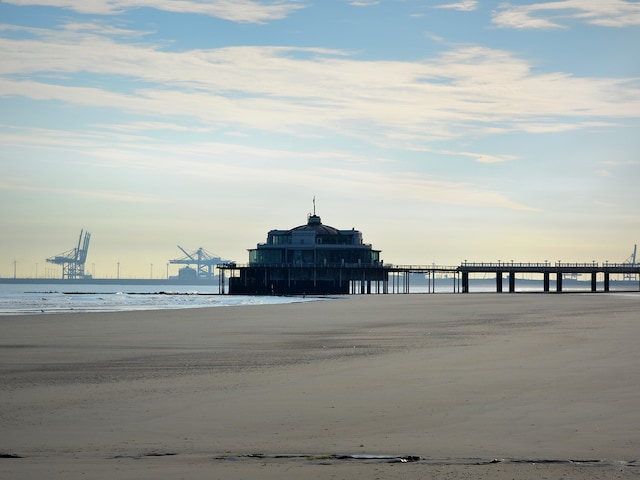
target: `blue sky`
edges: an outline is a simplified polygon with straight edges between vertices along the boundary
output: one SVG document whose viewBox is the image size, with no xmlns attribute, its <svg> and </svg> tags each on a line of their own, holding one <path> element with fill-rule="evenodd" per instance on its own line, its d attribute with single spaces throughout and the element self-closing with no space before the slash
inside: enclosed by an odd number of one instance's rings
<svg viewBox="0 0 640 480">
<path fill-rule="evenodd" d="M 0 276 L 40 276 L 59 274 L 45 259 L 74 247 L 81 228 L 93 233 L 86 269 L 98 277 L 115 277 L 119 261 L 121 277 L 165 276 L 167 260 L 182 256 L 176 244 L 193 251 L 199 247 L 242 264 L 248 259 L 246 250 L 265 240 L 268 230 L 305 224 L 314 197 L 323 222 L 338 228 L 358 228 L 389 264 L 457 264 L 463 261 L 625 261 L 640 238 L 640 53 L 640 2 L 619 0 L 524 1 L 511 4 L 497 1 L 337 0 L 309 1 L 197 0 L 0 0 L 0 247 Z"/>
</svg>

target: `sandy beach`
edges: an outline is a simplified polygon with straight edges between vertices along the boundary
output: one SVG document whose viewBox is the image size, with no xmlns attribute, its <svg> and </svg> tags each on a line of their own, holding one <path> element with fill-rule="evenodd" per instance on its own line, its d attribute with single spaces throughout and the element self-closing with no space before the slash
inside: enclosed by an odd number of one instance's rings
<svg viewBox="0 0 640 480">
<path fill-rule="evenodd" d="M 7 479 L 219 478 L 224 479 L 332 478 L 337 479 L 501 479 L 580 478 L 585 479 L 640 478 L 640 293 L 595 294 L 429 294 L 352 296 L 307 303 L 138 312 L 0 317 L 0 478 Z"/>
</svg>

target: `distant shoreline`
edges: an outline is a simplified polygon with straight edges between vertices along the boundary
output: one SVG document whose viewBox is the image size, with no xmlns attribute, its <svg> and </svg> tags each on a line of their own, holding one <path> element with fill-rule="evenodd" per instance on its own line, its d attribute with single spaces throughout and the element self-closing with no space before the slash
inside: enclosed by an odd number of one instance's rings
<svg viewBox="0 0 640 480">
<path fill-rule="evenodd" d="M 123 285 L 156 285 L 211 286 L 218 286 L 218 277 L 208 280 L 200 280 L 164 279 L 124 279 L 102 278 L 84 279 L 78 280 L 42 278 L 0 278 L 0 284 L 51 284 L 74 285 L 110 285 L 114 284 Z"/>
</svg>

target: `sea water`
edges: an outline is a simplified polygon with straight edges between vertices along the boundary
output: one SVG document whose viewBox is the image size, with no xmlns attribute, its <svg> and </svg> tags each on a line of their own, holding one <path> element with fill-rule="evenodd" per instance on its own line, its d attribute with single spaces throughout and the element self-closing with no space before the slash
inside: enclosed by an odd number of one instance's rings
<svg viewBox="0 0 640 480">
<path fill-rule="evenodd" d="M 0 315 L 15 315 L 84 312 L 103 312 L 195 308 L 224 306 L 277 304 L 318 300 L 314 297 L 249 296 L 223 295 L 217 294 L 218 286 L 134 285 L 119 285 L 73 284 L 67 285 L 59 284 L 0 284 Z"/>
<path fill-rule="evenodd" d="M 217 285 L 182 286 L 178 285 L 113 284 L 89 284 L 33 283 L 29 284 L 11 283 L 0 283 L 0 315 L 43 314 L 49 313 L 98 312 L 194 308 L 245 305 L 266 305 L 318 300 L 319 297 L 219 295 Z M 424 282 L 410 282 L 409 293 L 460 293 L 461 283 L 453 278 L 445 279 L 438 278 L 435 285 Z M 496 292 L 495 280 L 474 280 L 470 281 L 470 293 Z M 541 281 L 528 281 L 516 280 L 516 292 L 543 292 L 543 285 Z M 611 291 L 638 291 L 640 287 L 638 280 L 630 282 L 612 282 Z M 590 282 L 568 282 L 562 289 L 566 292 L 590 292 Z M 389 284 L 389 294 L 404 294 L 403 286 Z M 508 283 L 503 281 L 503 292 L 508 292 Z M 555 292 L 555 282 L 551 282 L 550 291 Z M 599 282 L 597 292 L 603 292 L 603 287 Z"/>
</svg>

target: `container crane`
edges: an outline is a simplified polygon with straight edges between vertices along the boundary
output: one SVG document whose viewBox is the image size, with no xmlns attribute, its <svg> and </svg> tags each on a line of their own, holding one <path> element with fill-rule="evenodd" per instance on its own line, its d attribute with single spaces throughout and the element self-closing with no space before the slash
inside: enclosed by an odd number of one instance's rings
<svg viewBox="0 0 640 480">
<path fill-rule="evenodd" d="M 91 233 L 81 230 L 77 246 L 73 249 L 55 256 L 46 259 L 47 262 L 62 266 L 62 280 L 73 280 L 86 279 L 88 276 L 84 274 L 85 268 L 85 264 L 88 251 Z"/>
<path fill-rule="evenodd" d="M 227 263 L 230 261 L 224 260 L 217 256 L 208 252 L 201 247 L 197 251 L 190 253 L 183 248 L 179 244 L 178 247 L 186 256 L 176 259 L 170 260 L 169 263 L 172 264 L 186 265 L 186 267 L 182 269 L 179 276 L 184 276 L 183 271 L 190 269 L 190 266 L 195 265 L 196 267 L 195 275 L 197 279 L 212 279 L 214 276 L 213 270 L 216 265 Z"/>
<path fill-rule="evenodd" d="M 626 264 L 630 264 L 632 266 L 636 266 L 637 264 L 636 256 L 637 252 L 637 244 L 635 244 L 634 247 L 632 254 L 622 263 Z M 635 276 L 634 274 L 624 274 L 624 280 L 633 280 Z"/>
</svg>

